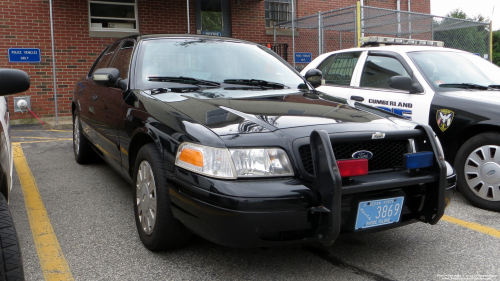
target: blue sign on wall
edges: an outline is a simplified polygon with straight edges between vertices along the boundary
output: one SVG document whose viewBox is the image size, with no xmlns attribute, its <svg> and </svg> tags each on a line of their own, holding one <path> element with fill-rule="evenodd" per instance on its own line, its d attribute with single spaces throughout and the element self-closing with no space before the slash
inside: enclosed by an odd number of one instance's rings
<svg viewBox="0 0 500 281">
<path fill-rule="evenodd" d="M 295 62 L 298 63 L 310 63 L 312 59 L 312 55 L 311 53 L 303 52 L 296 52 L 295 55 Z"/>
<path fill-rule="evenodd" d="M 12 63 L 40 63 L 41 61 L 41 53 L 39 48 L 9 48 L 8 52 L 9 62 Z"/>
<path fill-rule="evenodd" d="M 205 35 L 218 36 L 222 36 L 222 33 L 221 32 L 209 31 L 203 31 L 202 34 Z"/>
</svg>

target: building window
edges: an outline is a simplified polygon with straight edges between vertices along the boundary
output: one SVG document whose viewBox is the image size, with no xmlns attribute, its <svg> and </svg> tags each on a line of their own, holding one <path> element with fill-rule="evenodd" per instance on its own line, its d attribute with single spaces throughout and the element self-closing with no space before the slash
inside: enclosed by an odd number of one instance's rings
<svg viewBox="0 0 500 281">
<path fill-rule="evenodd" d="M 90 14 L 89 22 L 91 31 L 116 31 L 118 32 L 123 31 L 127 32 L 134 31 L 138 31 L 138 22 L 137 5 L 136 0 L 89 0 L 89 16 Z"/>
<path fill-rule="evenodd" d="M 272 27 L 276 21 L 276 23 L 291 20 L 292 16 L 292 9 L 291 0 L 265 0 L 265 19 L 266 27 Z"/>
</svg>

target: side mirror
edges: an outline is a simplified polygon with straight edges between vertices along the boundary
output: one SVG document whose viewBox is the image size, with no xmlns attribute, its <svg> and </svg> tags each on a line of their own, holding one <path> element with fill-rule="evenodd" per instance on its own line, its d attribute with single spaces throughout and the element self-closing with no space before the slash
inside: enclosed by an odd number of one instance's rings
<svg viewBox="0 0 500 281">
<path fill-rule="evenodd" d="M 117 85 L 120 79 L 120 72 L 118 69 L 114 68 L 100 68 L 102 69 L 98 69 L 94 72 L 92 76 L 92 80 L 97 84 L 102 86 L 106 86 Z"/>
<path fill-rule="evenodd" d="M 307 71 L 304 77 L 314 88 L 316 88 L 322 85 L 322 73 L 320 70 L 316 69 L 311 69 Z"/>
<path fill-rule="evenodd" d="M 416 83 L 413 82 L 412 78 L 405 76 L 394 76 L 389 79 L 389 87 L 396 89 L 407 91 L 410 93 L 420 93 L 424 92 L 424 91 L 420 84 Z"/>
<path fill-rule="evenodd" d="M 0 68 L 0 95 L 4 95 L 13 94 L 25 91 L 29 89 L 30 85 L 30 79 L 29 75 L 25 72 L 21 70 Z"/>
</svg>

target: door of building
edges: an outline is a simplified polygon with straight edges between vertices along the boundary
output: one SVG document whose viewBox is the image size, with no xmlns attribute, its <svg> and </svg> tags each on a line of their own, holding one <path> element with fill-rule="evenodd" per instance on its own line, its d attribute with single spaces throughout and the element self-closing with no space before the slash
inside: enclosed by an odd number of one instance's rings
<svg viewBox="0 0 500 281">
<path fill-rule="evenodd" d="M 201 34 L 208 35 L 229 37 L 231 36 L 230 15 L 230 5 L 229 0 L 195 0 L 196 29 L 197 34 Z"/>
</svg>

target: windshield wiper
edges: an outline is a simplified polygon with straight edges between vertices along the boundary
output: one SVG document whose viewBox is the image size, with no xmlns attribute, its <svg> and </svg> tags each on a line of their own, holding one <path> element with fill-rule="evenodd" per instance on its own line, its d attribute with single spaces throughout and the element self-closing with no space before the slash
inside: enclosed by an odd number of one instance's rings
<svg viewBox="0 0 500 281">
<path fill-rule="evenodd" d="M 500 89 L 500 85 L 488 85 L 489 88 Z"/>
<path fill-rule="evenodd" d="M 279 89 L 284 89 L 286 85 L 278 83 L 263 80 L 253 79 L 227 79 L 223 81 L 225 82 L 224 83 L 230 84 L 234 84 L 245 85 L 264 88 Z"/>
<path fill-rule="evenodd" d="M 487 90 L 488 88 L 488 86 L 478 85 L 480 84 L 468 83 L 447 83 L 443 84 L 439 84 L 439 87 L 448 88 L 459 88 L 472 89 Z"/>
<path fill-rule="evenodd" d="M 201 85 L 212 86 L 216 87 L 220 86 L 220 83 L 212 81 L 204 80 L 188 77 L 178 76 L 180 77 L 170 76 L 152 76 L 148 77 L 149 82 L 150 81 L 161 82 L 170 82 L 184 84 Z"/>
</svg>

